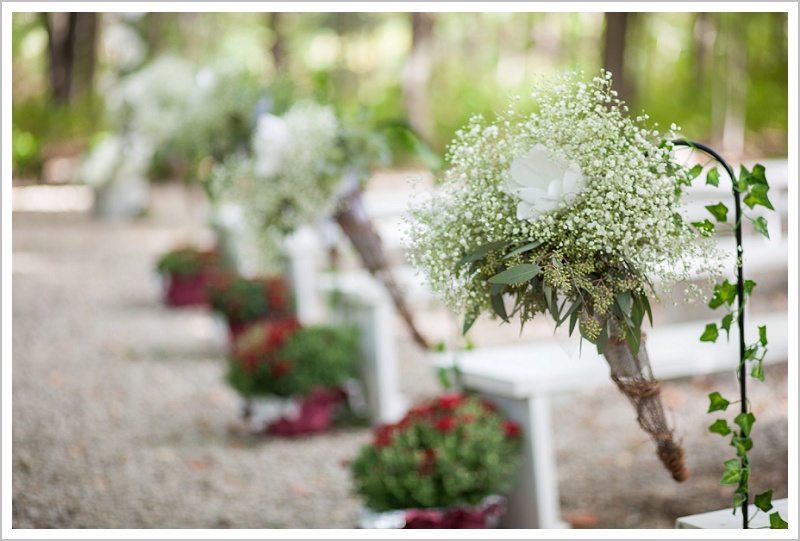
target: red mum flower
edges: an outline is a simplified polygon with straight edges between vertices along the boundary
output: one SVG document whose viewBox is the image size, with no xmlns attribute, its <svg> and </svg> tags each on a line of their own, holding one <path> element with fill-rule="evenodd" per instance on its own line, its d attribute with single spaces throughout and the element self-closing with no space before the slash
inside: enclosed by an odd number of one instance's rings
<svg viewBox="0 0 800 541">
<path fill-rule="evenodd" d="M 272 375 L 276 378 L 282 377 L 292 371 L 292 365 L 289 360 L 283 359 L 278 359 L 272 366 L 271 371 Z"/>
<path fill-rule="evenodd" d="M 457 424 L 455 418 L 448 416 L 447 417 L 443 417 L 437 420 L 434 426 L 438 431 L 445 433 L 454 430 Z"/>
<path fill-rule="evenodd" d="M 507 437 L 512 438 L 518 438 L 521 432 L 521 427 L 517 424 L 513 422 L 507 420 L 503 422 L 503 429 Z"/>
<path fill-rule="evenodd" d="M 463 403 L 465 399 L 463 396 L 456 394 L 448 394 L 438 397 L 437 403 L 439 407 L 445 410 L 451 410 L 455 409 Z"/>
<path fill-rule="evenodd" d="M 382 448 L 387 446 L 391 443 L 392 439 L 392 434 L 394 430 L 394 425 L 385 424 L 377 426 L 374 432 L 374 446 L 378 448 Z"/>
</svg>

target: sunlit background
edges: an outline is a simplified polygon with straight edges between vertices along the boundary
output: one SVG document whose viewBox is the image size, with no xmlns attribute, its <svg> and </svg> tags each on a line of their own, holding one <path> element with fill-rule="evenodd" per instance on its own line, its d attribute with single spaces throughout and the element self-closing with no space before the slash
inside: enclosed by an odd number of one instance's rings
<svg viewBox="0 0 800 541">
<path fill-rule="evenodd" d="M 581 69 L 592 75 L 603 66 L 614 74 L 615 86 L 633 111 L 646 110 L 652 121 L 668 127 L 678 116 L 684 135 L 706 142 L 735 158 L 784 156 L 787 152 L 787 17 L 785 13 L 529 13 L 74 13 L 13 13 L 13 161 L 15 178 L 36 181 L 62 180 L 67 172 L 49 170 L 48 161 L 81 153 L 97 133 L 114 127 L 104 111 L 103 95 L 121 78 L 165 54 L 179 55 L 199 67 L 221 61 L 246 67 L 264 88 L 281 89 L 293 99 L 306 95 L 334 105 L 345 118 L 367 114 L 373 120 L 407 118 L 439 153 L 473 113 L 493 114 L 503 109 L 508 95 L 527 93 L 531 77 L 566 69 Z"/>
</svg>

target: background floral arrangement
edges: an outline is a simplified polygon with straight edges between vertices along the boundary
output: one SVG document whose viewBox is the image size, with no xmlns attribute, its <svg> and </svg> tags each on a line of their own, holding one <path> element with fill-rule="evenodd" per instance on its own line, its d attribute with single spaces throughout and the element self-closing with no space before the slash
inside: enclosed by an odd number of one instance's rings
<svg viewBox="0 0 800 541">
<path fill-rule="evenodd" d="M 224 268 L 225 264 L 218 249 L 202 249 L 191 246 L 183 246 L 168 251 L 161 255 L 156 262 L 156 270 L 162 274 L 170 274 L 182 277 L 190 277 L 195 276 L 207 270 L 219 270 Z"/>
<path fill-rule="evenodd" d="M 220 314 L 232 325 L 243 324 L 263 318 L 281 319 L 294 314 L 292 297 L 290 289 L 286 279 L 281 276 L 267 276 L 251 278 L 246 278 L 236 274 L 229 273 L 216 276 L 208 285 L 207 292 L 211 309 Z"/>
<path fill-rule="evenodd" d="M 375 511 L 384 511 L 417 508 L 442 508 L 457 505 L 477 506 L 489 496 L 502 494 L 511 488 L 521 442 L 519 426 L 505 419 L 491 403 L 472 395 L 449 393 L 418 405 L 396 424 L 378 426 L 374 431 L 374 442 L 363 447 L 350 465 L 355 491 L 364 501 L 366 506 Z"/>
<path fill-rule="evenodd" d="M 140 133 L 128 132 L 129 133 L 103 134 L 97 139 L 88 152 L 83 158 L 77 171 L 75 180 L 97 189 L 101 189 L 113 183 L 132 179 L 147 182 L 147 173 L 155 148 L 149 138 Z"/>
<path fill-rule="evenodd" d="M 274 395 L 282 397 L 305 396 L 317 387 L 334 388 L 343 386 L 347 380 L 356 376 L 359 356 L 359 335 L 356 328 L 349 326 L 318 326 L 302 327 L 294 317 L 280 320 L 263 322 L 252 325 L 237 338 L 229 364 L 227 380 L 235 390 L 245 397 L 264 395 Z"/>
</svg>

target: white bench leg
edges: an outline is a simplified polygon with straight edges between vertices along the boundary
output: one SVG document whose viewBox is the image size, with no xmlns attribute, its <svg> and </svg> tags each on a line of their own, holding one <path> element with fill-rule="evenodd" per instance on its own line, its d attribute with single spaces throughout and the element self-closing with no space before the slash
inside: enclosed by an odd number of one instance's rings
<svg viewBox="0 0 800 541">
<path fill-rule="evenodd" d="M 502 528 L 525 529 L 552 529 L 569 528 L 568 524 L 561 520 L 555 452 L 552 435 L 549 397 L 542 395 L 532 397 L 512 398 L 481 392 L 482 395 L 494 402 L 507 417 L 520 425 L 523 431 L 523 444 L 521 461 L 517 476 L 517 482 L 508 498 L 508 511 L 499 524 Z"/>
</svg>

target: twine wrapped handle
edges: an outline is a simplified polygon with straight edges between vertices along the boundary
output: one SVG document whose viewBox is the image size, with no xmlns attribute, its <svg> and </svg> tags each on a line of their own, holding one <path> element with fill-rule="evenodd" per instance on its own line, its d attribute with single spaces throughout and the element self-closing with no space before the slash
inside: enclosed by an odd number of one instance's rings
<svg viewBox="0 0 800 541">
<path fill-rule="evenodd" d="M 675 481 L 682 482 L 689 478 L 689 471 L 685 459 L 685 452 L 675 439 L 673 432 L 667 424 L 660 395 L 661 383 L 653 377 L 645 346 L 645 339 L 644 335 L 637 355 L 633 355 L 626 340 L 613 334 L 603 353 L 611 369 L 611 377 L 619 389 L 631 402 L 636 409 L 638 422 L 641 428 L 651 436 L 656 443 L 658 457 L 671 474 Z"/>
</svg>

